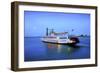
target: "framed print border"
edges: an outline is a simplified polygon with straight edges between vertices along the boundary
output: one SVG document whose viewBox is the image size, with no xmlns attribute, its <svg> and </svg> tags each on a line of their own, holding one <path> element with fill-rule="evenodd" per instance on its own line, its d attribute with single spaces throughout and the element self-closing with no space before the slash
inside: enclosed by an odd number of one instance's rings
<svg viewBox="0 0 100 73">
<path fill-rule="evenodd" d="M 12 2 L 11 5 L 11 70 L 16 71 L 21 71 L 34 70 L 38 70 L 53 69 L 67 68 L 71 68 L 84 67 L 88 67 L 97 66 L 97 7 L 95 6 L 91 6 L 77 5 L 60 4 L 43 3 L 29 2 L 24 2 L 14 1 L 16 2 Z M 19 25 L 19 6 L 21 5 L 25 6 L 23 5 L 30 6 L 38 6 L 42 7 L 40 6 L 46 7 L 44 6 L 51 7 L 56 7 L 60 8 L 58 7 L 63 8 L 71 8 L 84 9 L 88 9 L 92 10 L 91 9 L 95 10 L 95 19 L 94 17 L 95 21 L 95 42 L 94 40 L 95 44 L 95 62 L 93 65 L 92 63 L 90 64 L 74 65 L 68 65 L 54 66 L 50 66 L 46 67 L 48 66 L 44 67 L 35 67 L 21 68 L 19 66 L 20 62 L 19 61 L 19 55 L 20 57 L 19 52 L 19 31 L 20 33 L 19 28 L 21 25 Z"/>
</svg>

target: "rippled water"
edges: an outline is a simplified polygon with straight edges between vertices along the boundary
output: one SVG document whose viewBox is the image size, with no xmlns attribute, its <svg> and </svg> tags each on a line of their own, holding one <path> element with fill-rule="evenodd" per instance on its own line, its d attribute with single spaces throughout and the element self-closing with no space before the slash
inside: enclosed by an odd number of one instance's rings
<svg viewBox="0 0 100 73">
<path fill-rule="evenodd" d="M 85 59 L 90 58 L 90 37 L 79 37 L 80 43 L 75 46 L 61 45 L 55 44 L 45 43 L 41 41 L 41 38 L 31 37 L 25 37 L 24 40 L 24 61 L 35 61 L 50 60 L 62 60 L 67 59 L 65 60 L 70 59 Z"/>
</svg>

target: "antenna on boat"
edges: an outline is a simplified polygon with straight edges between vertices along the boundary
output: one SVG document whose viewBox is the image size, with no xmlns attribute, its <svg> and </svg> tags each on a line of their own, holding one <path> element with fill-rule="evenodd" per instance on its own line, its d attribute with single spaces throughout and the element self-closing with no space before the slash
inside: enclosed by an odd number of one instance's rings
<svg viewBox="0 0 100 73">
<path fill-rule="evenodd" d="M 51 29 L 51 33 L 55 32 L 54 31 L 54 29 Z"/>
</svg>

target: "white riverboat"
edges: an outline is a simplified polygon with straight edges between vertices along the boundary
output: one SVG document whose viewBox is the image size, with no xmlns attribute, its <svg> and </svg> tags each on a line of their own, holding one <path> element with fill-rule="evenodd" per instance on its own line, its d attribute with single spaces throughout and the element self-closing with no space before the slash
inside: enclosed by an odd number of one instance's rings
<svg viewBox="0 0 100 73">
<path fill-rule="evenodd" d="M 43 39 L 40 39 L 44 42 L 48 43 L 59 44 L 65 44 L 74 45 L 78 43 L 79 43 L 79 39 L 75 36 L 70 36 L 69 37 L 68 32 L 64 32 L 58 33 L 54 32 L 54 30 L 52 30 L 48 35 L 48 28 L 47 30 L 47 35 L 41 38 Z M 67 34 L 67 35 L 66 36 L 66 34 Z"/>
</svg>

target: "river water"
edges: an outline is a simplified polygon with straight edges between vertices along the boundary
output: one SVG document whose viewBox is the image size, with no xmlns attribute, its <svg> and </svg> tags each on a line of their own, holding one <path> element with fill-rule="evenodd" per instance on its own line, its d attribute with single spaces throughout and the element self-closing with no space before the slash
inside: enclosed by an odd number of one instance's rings
<svg viewBox="0 0 100 73">
<path fill-rule="evenodd" d="M 67 59 L 65 60 L 72 59 L 85 59 L 90 58 L 90 37 L 79 37 L 80 43 L 76 44 L 78 45 L 73 46 L 63 45 L 55 44 L 45 43 L 41 41 L 41 38 L 37 37 L 24 37 L 24 61 L 40 61 L 55 60 L 63 60 Z"/>
</svg>

